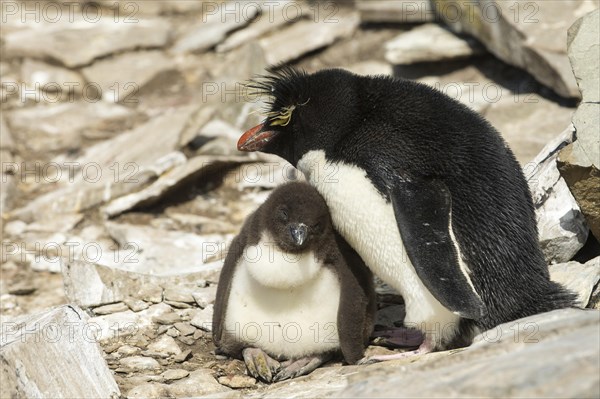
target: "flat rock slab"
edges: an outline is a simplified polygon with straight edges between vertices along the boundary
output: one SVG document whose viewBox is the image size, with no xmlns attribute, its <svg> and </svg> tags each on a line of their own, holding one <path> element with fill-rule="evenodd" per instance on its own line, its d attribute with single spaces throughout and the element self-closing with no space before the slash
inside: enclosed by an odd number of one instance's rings
<svg viewBox="0 0 600 399">
<path fill-rule="evenodd" d="M 66 295 L 69 300 L 84 308 L 95 307 L 122 301 L 140 300 L 157 303 L 162 301 L 164 290 L 170 289 L 189 290 L 202 290 L 198 287 L 199 281 L 202 285 L 208 274 L 220 273 L 220 263 L 214 265 L 214 270 L 191 273 L 166 276 L 154 276 L 81 261 L 72 261 L 63 263 L 62 270 Z M 147 305 L 138 309 L 143 311 Z"/>
<path fill-rule="evenodd" d="M 361 21 L 369 23 L 413 23 L 434 21 L 435 17 L 435 13 L 430 0 L 356 0 L 355 3 L 360 15 Z"/>
<path fill-rule="evenodd" d="M 438 16 L 456 32 L 471 34 L 496 56 L 505 62 L 526 70 L 534 76 L 536 80 L 550 88 L 563 97 L 579 98 L 580 94 L 568 60 L 565 32 L 576 19 L 595 8 L 594 3 L 583 0 L 565 2 L 556 0 L 537 2 L 522 0 L 513 1 L 467 2 L 449 0 L 433 1 Z"/>
<path fill-rule="evenodd" d="M 274 398 L 280 397 L 315 398 L 321 397 L 360 398 L 385 397 L 426 398 L 474 397 L 597 397 L 600 392 L 600 340 L 600 312 L 591 310 L 564 309 L 538 315 L 503 324 L 478 336 L 473 345 L 466 349 L 428 354 L 412 358 L 363 366 L 326 367 L 319 369 L 307 376 L 295 379 L 290 382 L 277 383 L 250 393 L 249 397 Z"/>
<path fill-rule="evenodd" d="M 80 309 L 74 306 L 64 305 L 39 314 L 24 317 L 3 323 L 0 347 L 0 358 L 3 364 L 1 371 L 2 380 L 0 391 L 2 397 L 73 398 L 105 398 L 120 397 L 119 389 L 96 341 L 92 330 L 88 325 L 89 317 Z"/>
<path fill-rule="evenodd" d="M 593 290 L 600 280 L 600 257 L 597 257 L 583 264 L 574 261 L 558 264 L 550 265 L 549 268 L 551 279 L 562 284 L 567 288 L 577 293 L 577 300 L 580 307 L 585 308 L 588 304 Z"/>
<path fill-rule="evenodd" d="M 264 53 L 267 63 L 273 65 L 290 61 L 298 58 L 309 52 L 313 51 L 331 44 L 339 39 L 352 36 L 359 24 L 360 20 L 356 13 L 349 13 L 347 14 L 339 13 L 330 21 L 322 20 L 317 22 L 305 20 L 298 21 L 290 26 L 258 41 Z"/>
<path fill-rule="evenodd" d="M 11 32 L 4 37 L 7 55 L 31 58 L 55 60 L 70 68 L 83 66 L 91 63 L 94 59 L 115 53 L 142 48 L 162 47 L 167 43 L 171 29 L 170 24 L 164 19 L 137 19 L 134 23 L 123 18 L 116 22 L 110 17 L 104 17 L 99 20 L 94 21 L 77 18 L 70 23 L 66 17 L 57 24 L 47 24 L 38 29 L 27 29 Z"/>
<path fill-rule="evenodd" d="M 385 44 L 386 51 L 385 56 L 386 60 L 393 64 L 401 64 L 405 65 L 420 62 L 429 62 L 463 58 L 484 52 L 484 49 L 476 40 L 467 37 L 463 38 L 459 37 L 446 29 L 436 24 L 425 24 L 403 33 Z"/>
</svg>

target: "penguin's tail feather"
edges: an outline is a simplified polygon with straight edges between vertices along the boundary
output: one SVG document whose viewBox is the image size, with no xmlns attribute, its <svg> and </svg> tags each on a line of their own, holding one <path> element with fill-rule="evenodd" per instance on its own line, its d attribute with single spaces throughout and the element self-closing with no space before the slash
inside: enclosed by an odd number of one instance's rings
<svg viewBox="0 0 600 399">
<path fill-rule="evenodd" d="M 545 292 L 544 298 L 545 300 L 540 303 L 541 309 L 538 309 L 538 313 L 559 309 L 578 306 L 577 295 L 576 293 L 566 288 L 562 285 L 553 281 L 548 281 Z"/>
</svg>

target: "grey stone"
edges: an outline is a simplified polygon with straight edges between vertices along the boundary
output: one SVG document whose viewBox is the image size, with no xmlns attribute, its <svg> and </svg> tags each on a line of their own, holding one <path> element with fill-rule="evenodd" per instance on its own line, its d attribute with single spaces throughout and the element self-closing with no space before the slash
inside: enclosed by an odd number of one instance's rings
<svg viewBox="0 0 600 399">
<path fill-rule="evenodd" d="M 203 15 L 203 22 L 177 39 L 171 50 L 175 53 L 196 52 L 200 52 L 205 51 L 213 47 L 222 41 L 230 31 L 241 28 L 246 25 L 255 17 L 259 10 L 257 6 L 249 7 L 234 7 L 236 13 L 230 12 L 227 13 L 223 12 L 227 4 L 224 3 L 216 7 L 224 7 L 222 11 Z"/>
<path fill-rule="evenodd" d="M 430 0 L 396 0 L 392 1 L 384 0 L 356 0 L 355 4 L 360 14 L 361 21 L 366 22 L 383 23 L 416 23 L 433 21 L 436 17 Z"/>
<path fill-rule="evenodd" d="M 148 303 L 142 300 L 138 299 L 128 298 L 123 301 L 132 311 L 136 312 L 147 309 L 149 307 Z M 160 302 L 160 300 L 159 300 L 155 302 Z"/>
<path fill-rule="evenodd" d="M 162 375 L 165 380 L 170 381 L 179 380 L 188 376 L 190 373 L 189 371 L 182 369 L 170 369 L 166 371 L 165 371 Z"/>
<path fill-rule="evenodd" d="M 340 13 L 334 17 L 337 22 L 333 21 L 329 22 L 325 21 L 307 21 L 301 20 L 269 36 L 263 38 L 258 41 L 264 53 L 267 64 L 277 64 L 286 62 L 297 59 L 307 53 L 329 45 L 339 39 L 352 36 L 359 24 L 359 16 L 355 13 Z"/>
<path fill-rule="evenodd" d="M 180 321 L 182 319 L 181 318 L 177 313 L 173 312 L 168 312 L 170 313 L 163 314 L 159 316 L 154 318 L 153 321 L 159 324 L 168 325 L 173 324 Z"/>
<path fill-rule="evenodd" d="M 171 28 L 168 22 L 162 19 L 141 19 L 134 23 L 129 22 L 122 18 L 118 21 L 114 21 L 109 15 L 96 21 L 87 21 L 83 18 L 78 18 L 70 23 L 49 24 L 39 29 L 26 29 L 9 33 L 4 37 L 6 48 L 6 53 L 11 56 L 16 56 L 36 58 L 47 58 L 59 61 L 64 65 L 71 68 L 87 65 L 97 58 L 119 52 L 141 48 L 160 47 L 165 45 L 168 41 Z"/>
<path fill-rule="evenodd" d="M 161 329 L 168 328 L 168 329 L 166 330 L 165 334 L 171 337 L 175 338 L 181 335 L 179 331 L 173 327 L 171 327 L 169 328 L 166 326 L 162 326 L 158 329 L 163 330 Z M 160 331 L 159 332 L 160 334 Z"/>
<path fill-rule="evenodd" d="M 140 350 L 140 348 L 134 346 L 128 345 L 122 345 L 124 346 L 120 346 L 117 350 L 117 354 L 118 353 L 123 356 L 133 356 L 139 354 Z"/>
<path fill-rule="evenodd" d="M 146 384 L 139 385 L 133 388 L 127 393 L 126 397 L 129 399 L 147 399 L 162 398 L 167 396 L 167 390 L 168 386 L 166 384 L 152 383 L 144 383 Z M 153 1 L 148 3 L 154 3 Z"/>
<path fill-rule="evenodd" d="M 302 17 L 304 13 L 296 13 L 286 12 L 286 7 L 295 7 L 301 4 L 288 0 L 261 4 L 261 14 L 250 24 L 243 29 L 237 30 L 230 35 L 216 47 L 216 52 L 224 52 L 229 51 L 258 38 L 285 25 L 293 22 L 297 19 Z"/>
<path fill-rule="evenodd" d="M 175 323 L 174 326 L 181 334 L 181 335 L 185 336 L 193 334 L 196 330 L 197 329 L 189 324 L 180 322 L 179 323 Z"/>
<path fill-rule="evenodd" d="M 120 312 L 125 311 L 126 311 L 130 308 L 127 305 L 122 302 L 117 302 L 119 303 L 109 304 L 94 308 L 93 311 L 95 315 L 103 315 Z"/>
<path fill-rule="evenodd" d="M 600 54 L 598 35 L 600 12 L 596 10 L 575 22 L 569 30 L 568 40 L 569 46 L 569 56 L 575 77 L 583 98 L 573 117 L 573 121 L 576 131 L 577 140 L 571 145 L 562 150 L 559 156 L 559 168 L 562 175 L 582 210 L 589 226 L 596 239 L 600 241 L 600 209 L 597 205 L 600 201 L 600 141 L 598 133 L 600 129 L 600 86 L 597 68 L 594 67 Z"/>
<path fill-rule="evenodd" d="M 200 235 L 175 231 L 170 231 L 141 226 L 108 222 L 106 226 L 109 233 L 114 239 L 124 247 L 135 246 L 137 262 L 125 266 L 133 270 L 143 270 L 148 273 L 156 275 L 178 274 L 182 275 L 193 272 L 204 272 L 206 276 L 219 270 L 220 266 L 217 262 L 205 263 L 206 256 L 216 250 L 230 240 L 233 236 L 213 235 Z M 186 257 L 181 257 L 182 251 L 186 253 Z"/>
<path fill-rule="evenodd" d="M 157 202 L 166 195 L 179 189 L 189 181 L 196 181 L 200 179 L 205 175 L 209 175 L 220 167 L 226 167 L 229 165 L 247 161 L 245 157 L 198 156 L 174 167 L 169 173 L 165 173 L 149 186 L 137 192 L 116 199 L 103 208 L 103 212 L 108 216 L 113 217 L 134 207 L 149 206 Z"/>
<path fill-rule="evenodd" d="M 447 23 L 455 31 L 471 34 L 485 45 L 495 56 L 508 63 L 524 69 L 534 76 L 536 80 L 550 88 L 563 97 L 580 97 L 579 92 L 568 62 L 566 41 L 555 38 L 564 38 L 564 32 L 581 14 L 594 9 L 593 3 L 582 0 L 568 2 L 550 1 L 529 4 L 526 0 L 520 0 L 513 3 L 498 1 L 491 3 L 471 3 L 442 0 L 434 2 L 438 16 Z"/>
<path fill-rule="evenodd" d="M 249 388 L 256 386 L 256 379 L 246 375 L 236 374 L 234 375 L 228 375 L 222 376 L 218 378 L 218 382 L 223 385 L 236 389 Z"/>
<path fill-rule="evenodd" d="M 600 257 L 597 257 L 583 264 L 573 261 L 565 263 L 550 265 L 549 268 L 551 279 L 562 284 L 567 288 L 573 291 L 578 295 L 577 299 L 579 307 L 584 308 L 587 306 L 594 288 L 600 279 Z"/>
<path fill-rule="evenodd" d="M 196 339 L 195 340 L 194 336 L 184 336 L 180 335 L 177 339 L 185 344 L 190 346 L 194 344 Z"/>
<path fill-rule="evenodd" d="M 560 175 L 557 165 L 557 157 L 560 149 L 572 142 L 573 132 L 572 127 L 568 127 L 565 131 L 548 144 L 532 161 L 524 166 L 524 171 L 526 175 L 536 210 L 536 216 L 539 233 L 539 240 L 547 263 L 560 263 L 569 261 L 585 244 L 588 234 L 588 227 L 577 203 L 571 194 L 564 180 Z"/>
<path fill-rule="evenodd" d="M 177 355 L 182 352 L 174 339 L 167 335 L 163 335 L 159 340 L 151 344 L 147 348 L 149 352 L 155 353 L 166 356 Z"/>
<path fill-rule="evenodd" d="M 143 88 L 161 75 L 167 73 L 171 75 L 177 73 L 173 62 L 162 51 L 145 51 L 141 52 L 127 53 L 107 59 L 99 60 L 82 71 L 87 80 L 99 86 L 103 100 L 109 102 L 119 102 L 133 104 L 141 100 L 136 96 Z"/>
<path fill-rule="evenodd" d="M 78 101 L 46 106 L 39 106 L 20 109 L 7 113 L 7 119 L 16 134 L 20 144 L 29 150 L 37 152 L 56 151 L 68 149 L 75 149 L 79 147 L 84 134 L 92 134 L 92 132 L 102 132 L 107 135 L 131 126 L 137 113 L 128 108 L 119 105 L 102 102 L 93 102 Z M 65 174 L 63 180 L 67 180 L 68 174 Z"/>
<path fill-rule="evenodd" d="M 62 266 L 62 270 L 65 287 L 65 292 L 69 300 L 85 308 L 99 306 L 129 299 L 137 299 L 155 303 L 161 302 L 163 290 L 176 287 L 186 287 L 190 290 L 197 290 L 197 282 L 218 273 L 217 266 L 212 270 L 161 276 L 157 276 L 127 271 L 122 269 L 75 260 L 76 261 L 65 261 Z"/>
<path fill-rule="evenodd" d="M 159 363 L 154 359 L 150 357 L 140 356 L 133 356 L 124 358 L 119 361 L 120 365 L 125 369 L 133 371 L 139 371 L 156 370 L 160 369 Z"/>
<path fill-rule="evenodd" d="M 405 309 L 404 305 L 393 305 L 377 310 L 376 316 L 375 325 L 387 328 L 392 328 L 396 327 L 400 325 L 404 319 L 405 313 Z"/>
<path fill-rule="evenodd" d="M 448 60 L 468 57 L 480 53 L 484 51 L 483 47 L 477 42 L 470 38 L 463 38 L 459 37 L 440 26 L 432 23 L 416 27 L 409 31 L 402 33 L 398 36 L 385 44 L 386 51 L 385 56 L 386 60 L 393 64 L 401 64 L 405 65 L 420 62 L 427 62 Z"/>
<path fill-rule="evenodd" d="M 120 391 L 112 375 L 92 334 L 88 318 L 84 312 L 74 306 L 64 305 L 36 315 L 26 316 L 2 323 L 2 333 L 0 337 L 0 359 L 3 365 L 0 372 L 2 397 L 75 397 L 79 398 L 120 397 Z"/>
<path fill-rule="evenodd" d="M 132 130 L 88 148 L 82 155 L 75 159 L 65 156 L 57 157 L 54 161 L 60 164 L 72 163 L 79 166 L 75 170 L 76 175 L 73 181 L 56 190 L 38 197 L 23 207 L 13 211 L 11 215 L 26 220 L 34 220 L 40 213 L 57 214 L 70 213 L 87 209 L 140 189 L 144 187 L 157 176 L 165 172 L 165 164 L 162 158 L 177 148 L 180 136 L 197 107 L 189 106 L 169 110 Z M 92 170 L 86 173 L 86 167 L 93 166 Z"/>
<path fill-rule="evenodd" d="M 214 303 L 216 297 L 216 293 L 217 287 L 215 286 L 210 286 L 201 290 L 193 292 L 192 295 L 196 303 L 200 308 L 204 309 L 209 305 Z"/>
<path fill-rule="evenodd" d="M 181 363 L 192 358 L 192 353 L 191 349 L 186 349 L 188 350 L 184 350 L 175 356 L 173 360 L 177 363 Z"/>
<path fill-rule="evenodd" d="M 189 303 L 193 303 L 194 299 L 191 292 L 183 289 L 170 288 L 165 290 L 163 295 L 165 300 L 182 302 Z"/>
<path fill-rule="evenodd" d="M 60 97 L 66 100 L 72 99 L 74 94 L 80 94 L 86 87 L 86 82 L 80 74 L 71 70 L 59 67 L 35 60 L 25 59 L 21 68 L 21 78 L 30 88 L 34 88 L 41 90 L 55 92 L 63 92 L 67 95 Z"/>
<path fill-rule="evenodd" d="M 194 397 L 216 393 L 229 391 L 230 389 L 219 384 L 212 375 L 211 371 L 206 369 L 199 369 L 190 373 L 188 377 L 179 380 L 169 385 L 169 393 L 174 397 Z"/>
<path fill-rule="evenodd" d="M 195 315 L 190 322 L 190 324 L 204 331 L 212 332 L 212 319 L 214 308 L 212 304 L 201 310 L 197 311 Z"/>
</svg>

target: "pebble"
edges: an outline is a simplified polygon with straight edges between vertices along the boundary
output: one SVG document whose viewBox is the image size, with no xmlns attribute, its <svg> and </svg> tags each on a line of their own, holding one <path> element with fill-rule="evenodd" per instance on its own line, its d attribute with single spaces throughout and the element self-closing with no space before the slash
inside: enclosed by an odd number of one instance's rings
<svg viewBox="0 0 600 399">
<path fill-rule="evenodd" d="M 191 349 L 188 349 L 183 351 L 174 357 L 174 362 L 179 363 L 183 363 L 183 362 L 192 358 L 192 353 Z"/>
<path fill-rule="evenodd" d="M 164 299 L 167 301 L 181 302 L 188 303 L 194 303 L 195 301 L 191 293 L 183 291 L 179 289 L 169 288 L 164 290 Z"/>
<path fill-rule="evenodd" d="M 152 343 L 147 348 L 149 352 L 158 354 L 162 357 L 167 357 L 171 355 L 176 355 L 182 352 L 175 340 L 171 337 L 167 335 L 163 335 L 159 340 Z"/>
<path fill-rule="evenodd" d="M 169 312 L 171 313 L 167 313 L 153 317 L 153 321 L 159 324 L 163 324 L 164 325 L 169 324 L 173 324 L 180 321 L 182 319 L 181 318 L 178 314 L 174 312 Z"/>
<path fill-rule="evenodd" d="M 174 338 L 180 336 L 180 332 L 176 328 L 170 327 L 166 332 L 167 335 Z"/>
<path fill-rule="evenodd" d="M 36 291 L 37 287 L 35 287 L 31 281 L 20 281 L 12 286 L 8 289 L 8 293 L 12 295 L 27 295 L 31 294 Z"/>
<path fill-rule="evenodd" d="M 147 309 L 149 307 L 148 303 L 138 299 L 129 298 L 129 299 L 124 300 L 124 302 L 132 311 L 137 312 Z"/>
<path fill-rule="evenodd" d="M 198 339 L 199 339 L 205 335 L 205 332 L 201 330 L 197 329 L 196 330 L 193 335 L 193 338 L 197 340 Z"/>
<path fill-rule="evenodd" d="M 173 301 L 165 300 L 164 302 L 169 305 L 175 308 L 180 309 L 186 309 L 191 307 L 191 305 L 187 303 L 183 302 Z"/>
<path fill-rule="evenodd" d="M 129 310 L 129 307 L 122 302 L 118 302 L 118 303 L 111 304 L 98 307 L 94 308 L 93 311 L 95 315 L 104 315 L 121 312 Z"/>
<path fill-rule="evenodd" d="M 195 333 L 197 330 L 196 328 L 187 323 L 186 323 L 178 322 L 180 323 L 175 323 L 174 326 L 183 336 L 187 336 Z"/>
<path fill-rule="evenodd" d="M 194 344 L 196 340 L 193 337 L 189 336 L 179 336 L 178 339 L 182 342 L 187 345 L 192 345 Z"/>
<path fill-rule="evenodd" d="M 199 307 L 203 309 L 209 305 L 214 303 L 216 295 L 216 286 L 211 286 L 199 291 L 192 293 L 193 298 Z"/>
<path fill-rule="evenodd" d="M 142 287 L 139 291 L 139 297 L 143 300 L 147 302 L 158 303 L 162 302 L 163 298 L 163 291 L 161 287 L 153 285 L 147 285 Z"/>
<path fill-rule="evenodd" d="M 122 345 L 124 346 L 120 346 L 117 350 L 117 353 L 124 356 L 131 356 L 136 355 L 140 352 L 140 348 L 134 346 L 128 345 Z"/>
<path fill-rule="evenodd" d="M 212 319 L 214 307 L 213 305 L 208 305 L 207 307 L 200 311 L 196 313 L 196 314 L 190 322 L 194 326 L 199 328 L 205 331 L 212 332 Z"/>
<path fill-rule="evenodd" d="M 162 376 L 166 381 L 170 381 L 177 380 L 187 377 L 190 373 L 189 371 L 181 369 L 172 369 L 165 371 L 162 375 Z"/>
<path fill-rule="evenodd" d="M 133 356 L 131 357 L 124 358 L 119 361 L 119 363 L 122 367 L 121 369 L 117 369 L 117 371 L 122 370 L 126 372 L 131 371 L 136 371 L 155 370 L 160 368 L 159 363 L 154 359 L 150 357 L 140 356 Z"/>
<path fill-rule="evenodd" d="M 252 377 L 245 375 L 235 374 L 237 375 L 230 376 L 232 375 L 222 376 L 218 378 L 218 382 L 223 385 L 236 389 L 249 388 L 256 386 L 256 379 Z"/>
</svg>

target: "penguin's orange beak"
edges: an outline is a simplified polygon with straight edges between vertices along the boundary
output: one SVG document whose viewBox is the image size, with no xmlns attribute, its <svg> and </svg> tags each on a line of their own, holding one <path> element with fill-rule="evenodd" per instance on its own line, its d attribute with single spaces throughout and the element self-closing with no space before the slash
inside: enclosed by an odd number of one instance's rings
<svg viewBox="0 0 600 399">
<path fill-rule="evenodd" d="M 264 124 L 260 124 L 245 132 L 240 138 L 237 143 L 237 147 L 239 151 L 246 151 L 248 152 L 259 151 L 275 137 L 279 134 L 275 131 L 263 131 Z"/>
</svg>

